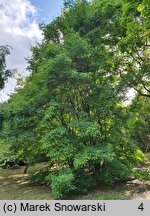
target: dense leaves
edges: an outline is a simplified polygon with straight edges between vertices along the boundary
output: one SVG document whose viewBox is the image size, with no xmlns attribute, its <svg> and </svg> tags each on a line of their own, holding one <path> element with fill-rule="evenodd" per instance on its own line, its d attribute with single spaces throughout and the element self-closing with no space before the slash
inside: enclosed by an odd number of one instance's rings
<svg viewBox="0 0 150 216">
<path fill-rule="evenodd" d="M 6 69 L 6 55 L 10 54 L 10 51 L 11 47 L 7 46 L 0 46 L 0 91 L 4 86 L 5 82 L 10 75 L 11 75 L 12 71 L 13 70 Z"/>
</svg>

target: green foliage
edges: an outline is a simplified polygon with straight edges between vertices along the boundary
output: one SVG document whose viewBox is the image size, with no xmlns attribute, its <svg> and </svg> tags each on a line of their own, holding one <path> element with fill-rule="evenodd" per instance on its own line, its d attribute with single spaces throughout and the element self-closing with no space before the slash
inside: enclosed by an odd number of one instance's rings
<svg viewBox="0 0 150 216">
<path fill-rule="evenodd" d="M 6 68 L 6 55 L 10 54 L 10 47 L 8 46 L 0 46 L 0 91 L 4 86 L 5 82 L 7 79 L 7 78 L 11 76 L 12 72 L 11 70 L 7 69 Z"/>
<path fill-rule="evenodd" d="M 150 117 L 149 112 L 150 106 L 150 102 L 149 98 L 141 99 L 143 98 L 138 99 L 138 101 L 135 97 L 135 99 L 133 102 L 131 107 L 130 108 L 133 113 L 134 111 L 134 115 L 129 121 L 129 125 L 131 129 L 131 134 L 133 138 L 137 144 L 140 148 L 142 150 L 146 152 L 150 150 Z"/>
<path fill-rule="evenodd" d="M 84 171 L 81 169 L 77 169 L 79 170 L 75 170 L 75 185 L 76 187 L 74 193 L 86 193 L 90 190 L 92 189 L 98 184 L 97 177 L 92 171 L 90 173 L 90 169 L 89 171 L 88 169 L 86 173 L 84 169 Z"/>
<path fill-rule="evenodd" d="M 134 144 L 132 138 L 130 142 L 129 141 L 128 143 L 126 139 L 121 139 L 120 143 L 118 145 L 114 146 L 116 154 L 118 159 L 125 164 L 127 164 L 132 167 L 132 165 L 136 165 L 139 162 L 143 162 L 145 161 L 145 157 L 143 153 L 138 149 L 136 144 L 135 143 Z"/>
<path fill-rule="evenodd" d="M 134 168 L 133 174 L 135 179 L 144 180 L 145 180 L 149 181 L 150 179 L 150 170 L 147 168 L 136 168 L 135 170 Z"/>
<path fill-rule="evenodd" d="M 0 153 L 0 160 L 4 157 L 10 155 L 11 155 L 10 147 L 9 144 L 7 144 L 4 140 L 0 140 L 0 150 L 1 148 Z"/>
<path fill-rule="evenodd" d="M 21 158 L 14 152 L 10 150 L 10 145 L 3 140 L 5 139 L 1 140 L 0 141 L 0 150 L 1 148 L 0 153 L 0 167 L 5 168 L 9 168 L 17 166 L 16 167 L 20 165 L 21 166 L 25 165 L 25 161 Z"/>
<path fill-rule="evenodd" d="M 52 193 L 55 199 L 56 197 L 57 199 L 62 198 L 62 196 L 66 195 L 66 193 L 70 192 L 75 190 L 74 181 L 74 176 L 71 170 L 69 169 L 62 169 L 64 170 L 60 170 L 57 174 L 52 174 L 51 179 L 51 183 Z"/>
<path fill-rule="evenodd" d="M 17 168 L 20 164 L 22 166 L 26 164 L 24 160 L 20 159 L 19 156 L 11 155 L 13 156 L 5 156 L 0 159 L 0 167 L 5 168 L 5 169 L 8 168 Z"/>
<path fill-rule="evenodd" d="M 100 176 L 100 180 L 101 182 L 106 184 L 108 185 L 112 185 L 116 182 L 118 181 L 125 182 L 126 182 L 129 177 L 132 173 L 132 171 L 131 167 L 122 163 L 118 160 L 113 160 L 112 162 L 108 163 L 105 164 L 101 171 Z"/>
<path fill-rule="evenodd" d="M 75 169 L 77 169 L 89 167 L 94 167 L 95 164 L 99 163 L 99 165 L 107 161 L 107 162 L 112 161 L 115 156 L 114 152 L 112 150 L 109 146 L 107 147 L 100 147 L 100 146 L 96 148 L 92 147 L 88 147 L 84 149 L 84 150 L 77 154 L 74 160 L 74 165 Z"/>
<path fill-rule="evenodd" d="M 125 200 L 125 196 L 123 194 L 119 194 L 113 193 L 115 194 L 112 194 L 108 195 L 110 194 L 106 195 L 101 195 L 96 197 L 95 199 L 98 200 Z"/>
<path fill-rule="evenodd" d="M 46 183 L 46 178 L 49 174 L 49 171 L 45 170 L 41 170 L 39 171 L 38 171 L 30 173 L 28 177 L 27 178 L 31 183 L 36 184 L 41 184 Z"/>
</svg>

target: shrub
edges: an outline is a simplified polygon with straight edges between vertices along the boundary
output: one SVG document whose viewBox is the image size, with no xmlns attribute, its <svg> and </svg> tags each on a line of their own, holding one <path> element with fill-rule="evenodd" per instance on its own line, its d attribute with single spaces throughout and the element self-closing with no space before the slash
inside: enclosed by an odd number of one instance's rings
<svg viewBox="0 0 150 216">
<path fill-rule="evenodd" d="M 89 172 L 86 173 L 82 170 L 76 170 L 75 173 L 75 184 L 76 188 L 75 192 L 80 193 L 85 193 L 89 191 L 91 189 L 95 187 L 97 183 L 97 179 L 94 173 L 89 173 L 91 172 L 87 173 Z"/>
<path fill-rule="evenodd" d="M 131 167 L 127 166 L 128 165 L 123 164 L 119 161 L 117 160 L 113 160 L 113 161 L 106 164 L 105 165 L 102 169 L 100 173 L 100 180 L 101 182 L 106 184 L 108 185 L 112 185 L 117 181 L 123 181 L 123 182 L 127 180 L 131 174 L 132 172 L 132 171 Z"/>
<path fill-rule="evenodd" d="M 61 198 L 67 194 L 67 193 L 75 190 L 74 179 L 74 175 L 71 170 L 72 169 L 66 168 L 68 169 L 63 169 L 61 170 L 57 173 L 51 175 L 51 185 L 52 193 L 53 197 L 57 199 Z"/>
<path fill-rule="evenodd" d="M 144 180 L 150 180 L 150 170 L 146 168 L 137 168 L 133 170 L 133 174 L 135 179 Z"/>
<path fill-rule="evenodd" d="M 10 150 L 10 145 L 3 140 L 0 139 L 0 159 L 1 161 L 4 157 L 9 156 L 13 155 L 12 154 L 12 152 Z"/>
<path fill-rule="evenodd" d="M 16 165 L 20 166 L 21 164 L 21 166 L 27 164 L 23 161 L 25 160 L 23 160 L 18 156 L 13 155 L 11 156 L 4 156 L 4 157 L 0 159 L 0 167 L 5 168 L 3 169 L 10 168 Z"/>
</svg>

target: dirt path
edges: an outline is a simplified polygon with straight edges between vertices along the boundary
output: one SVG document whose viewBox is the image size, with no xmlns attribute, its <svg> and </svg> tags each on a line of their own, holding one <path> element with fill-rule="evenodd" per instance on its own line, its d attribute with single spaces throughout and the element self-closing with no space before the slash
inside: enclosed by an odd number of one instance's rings
<svg viewBox="0 0 150 216">
<path fill-rule="evenodd" d="M 128 191 L 130 191 L 130 195 L 131 199 L 140 200 L 144 199 L 145 200 L 150 200 L 150 181 L 142 181 L 138 180 L 134 180 L 132 181 L 127 183 L 127 187 L 128 186 L 132 188 Z M 148 160 L 144 165 L 144 167 L 150 170 L 150 153 L 147 153 L 146 155 L 148 159 Z"/>
<path fill-rule="evenodd" d="M 146 200 L 150 200 L 150 181 L 142 181 L 138 180 L 134 180 L 132 181 L 127 183 L 127 197 L 128 195 L 130 199 L 138 200 L 142 200 L 142 199 Z"/>
<path fill-rule="evenodd" d="M 11 200 L 16 199 L 24 200 L 22 199 L 31 200 L 42 200 L 47 199 L 47 200 L 51 199 L 49 187 L 42 185 L 36 186 L 38 185 L 33 185 L 28 182 L 27 183 L 26 176 L 28 175 L 23 174 L 24 167 L 21 168 L 13 170 L 9 169 L 6 170 L 0 169 L 0 200 L 11 199 Z"/>
</svg>

